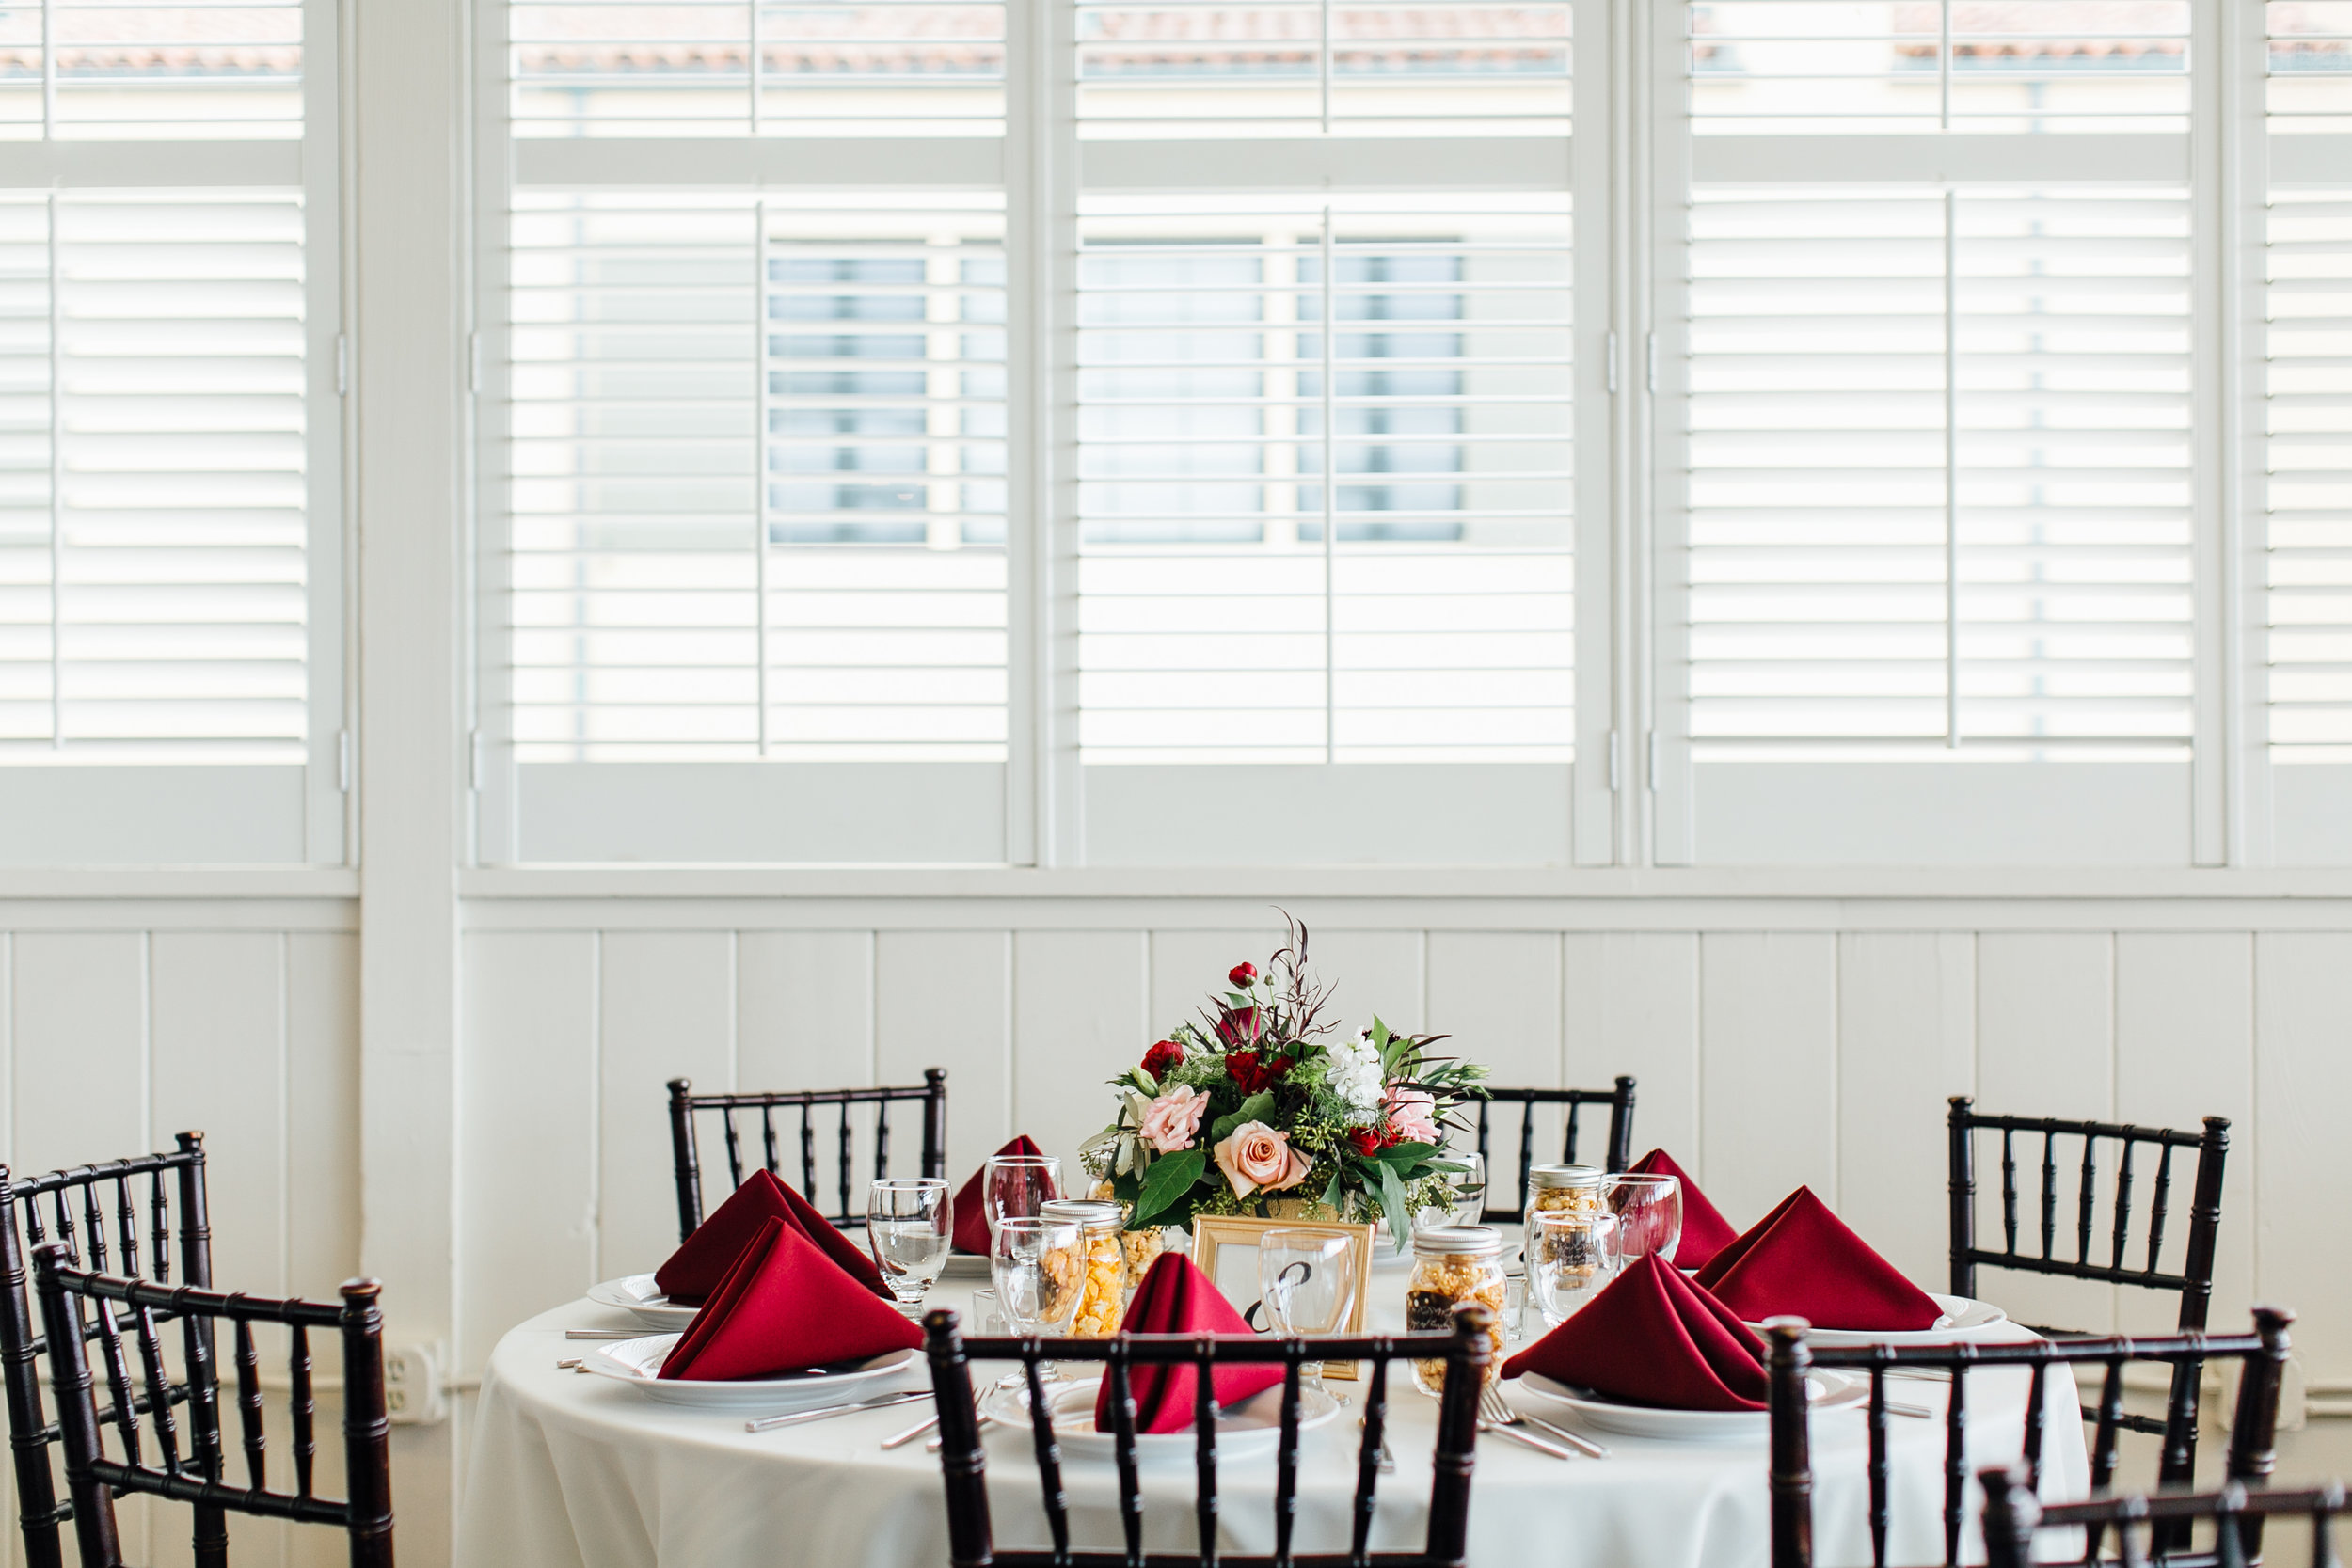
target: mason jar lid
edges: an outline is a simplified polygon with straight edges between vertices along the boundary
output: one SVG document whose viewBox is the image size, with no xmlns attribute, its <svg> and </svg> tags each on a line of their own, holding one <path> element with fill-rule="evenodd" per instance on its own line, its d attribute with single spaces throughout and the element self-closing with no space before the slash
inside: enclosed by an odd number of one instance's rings
<svg viewBox="0 0 2352 1568">
<path fill-rule="evenodd" d="M 1530 1171 L 1530 1184 L 1536 1189 L 1570 1189 L 1599 1188 L 1607 1174 L 1598 1167 L 1578 1164 L 1534 1164 Z"/>
<path fill-rule="evenodd" d="M 1077 1223 L 1087 1230 L 1117 1229 L 1122 1225 L 1124 1216 L 1121 1205 L 1115 1201 L 1095 1199 L 1054 1199 L 1040 1204 L 1040 1214 L 1044 1218 Z"/>
<path fill-rule="evenodd" d="M 1414 1251 L 1417 1257 L 1453 1256 L 1474 1256 L 1499 1254 L 1502 1243 L 1501 1232 L 1494 1227 L 1483 1226 L 1437 1226 L 1418 1228 L 1413 1233 Z"/>
</svg>

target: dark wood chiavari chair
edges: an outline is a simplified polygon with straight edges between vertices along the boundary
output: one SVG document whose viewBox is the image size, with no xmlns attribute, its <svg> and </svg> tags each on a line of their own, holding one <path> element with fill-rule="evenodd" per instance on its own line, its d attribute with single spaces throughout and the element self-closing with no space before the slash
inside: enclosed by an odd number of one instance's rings
<svg viewBox="0 0 2352 1568">
<path fill-rule="evenodd" d="M 1487 1167 L 1487 1198 L 1484 1218 L 1489 1222 L 1522 1223 L 1527 1180 L 1535 1160 L 1535 1106 L 1548 1103 L 1566 1106 L 1561 1163 L 1577 1164 L 1581 1107 L 1601 1104 L 1610 1107 L 1608 1137 L 1601 1163 L 1607 1171 L 1622 1172 L 1630 1162 L 1636 1079 L 1621 1074 L 1611 1090 L 1489 1086 L 1477 1105 L 1476 1148 Z M 1518 1103 L 1520 1109 L 1517 1181 L 1508 1193 L 1509 1206 L 1499 1204 L 1489 1140 L 1491 1109 L 1498 1103 Z"/>
<path fill-rule="evenodd" d="M 2274 1467 L 2277 1414 L 2293 1313 L 2257 1307 L 2252 1333 L 2237 1335 L 2187 1334 L 1998 1343 L 1809 1346 L 1804 1319 L 1782 1317 L 1767 1321 L 1773 1568 L 1811 1568 L 1812 1549 L 1810 1433 L 1804 1373 L 1814 1367 L 1862 1370 L 1869 1374 L 1867 1473 L 1873 1568 L 1887 1568 L 1888 1506 L 1887 1381 L 1899 1368 L 1947 1376 L 1949 1394 L 1944 1423 L 1943 1563 L 1953 1568 L 1960 1562 L 1963 1514 L 1967 1478 L 1968 1381 L 1972 1372 L 1996 1369 L 2031 1369 L 2022 1444 L 2024 1467 L 2038 1480 L 2044 1433 L 2044 1385 L 2051 1366 L 2105 1368 L 2090 1453 L 2090 1483 L 2098 1492 L 2109 1488 L 2116 1469 L 2124 1365 L 2135 1360 L 2170 1363 L 2236 1360 L 2243 1364 L 2227 1469 L 2233 1480 L 2260 1482 Z M 2161 1464 L 2159 1485 L 2186 1485 L 2194 1460 L 2185 1450 L 2168 1446 Z"/>
<path fill-rule="evenodd" d="M 53 1240 L 76 1252 L 87 1244 L 90 1266 L 168 1284 L 173 1278 L 175 1239 L 180 1282 L 201 1288 L 212 1283 L 202 1133 L 178 1133 L 175 1149 L 18 1178 L 0 1165 L 0 1378 L 4 1376 L 20 1517 L 28 1568 L 62 1568 L 61 1525 L 73 1516 L 72 1504 L 56 1497 L 49 1449 L 62 1442 L 62 1429 L 44 1413 L 40 1360 L 48 1347 L 36 1323 L 25 1273 L 28 1249 Z M 188 1384 L 166 1382 L 160 1394 L 167 1406 L 188 1402 Z M 139 1414 L 149 1414 L 151 1394 L 142 1392 L 133 1401 Z M 176 1192 L 179 1212 L 175 1227 L 172 1205 Z"/>
<path fill-rule="evenodd" d="M 33 1255 L 78 1546 L 84 1568 L 121 1568 L 113 1498 L 117 1493 L 141 1493 L 194 1504 L 194 1560 L 199 1568 L 226 1568 L 228 1512 L 341 1527 L 348 1536 L 352 1568 L 392 1568 L 389 1438 L 378 1281 L 346 1281 L 340 1304 L 224 1293 L 190 1286 L 171 1287 L 75 1268 L 70 1248 L 55 1242 L 35 1247 Z M 342 1339 L 346 1499 L 321 1497 L 315 1491 L 314 1402 L 309 1331 L 333 1328 Z M 272 1490 L 267 1482 L 262 1398 L 253 1324 L 284 1323 L 289 1329 L 294 1492 Z M 215 1351 L 220 1323 L 231 1340 L 246 1485 L 228 1481 Z M 187 1453 L 182 1454 L 159 1324 L 177 1318 L 186 1370 Z M 86 1348 L 89 1341 L 99 1346 L 109 1404 L 98 1406 Z M 139 1418 L 148 1415 L 159 1463 L 145 1464 Z M 135 1386 L 125 1332 L 135 1339 L 145 1400 Z M 123 1458 L 106 1456 L 103 1433 L 113 1429 Z"/>
<path fill-rule="evenodd" d="M 681 1242 L 704 1218 L 696 1117 L 716 1111 L 722 1119 L 732 1192 L 748 1175 L 738 1113 L 757 1111 L 762 1162 L 769 1172 L 786 1180 L 775 1112 L 798 1110 L 797 1136 L 802 1195 L 841 1227 L 865 1226 L 864 1187 L 854 1183 L 853 1106 L 874 1106 L 873 1175 L 887 1175 L 890 1142 L 889 1107 L 896 1101 L 922 1102 L 921 1177 L 946 1176 L 946 1069 L 926 1069 L 923 1085 L 846 1089 L 694 1095 L 687 1078 L 667 1083 Z M 818 1179 L 818 1127 L 812 1114 L 819 1107 L 838 1108 L 836 1156 L 839 1203 L 828 1212 L 821 1198 Z"/>
<path fill-rule="evenodd" d="M 1983 1527 L 1990 1568 L 2025 1568 L 2059 1561 L 2086 1568 L 2111 1563 L 2122 1568 L 2181 1564 L 2189 1560 L 2167 1547 L 2167 1541 L 2184 1539 L 2196 1520 L 2214 1520 L 2215 1546 L 2193 1555 L 2196 1560 L 2221 1568 L 2250 1568 L 2261 1561 L 2264 1525 L 2267 1519 L 2302 1517 L 2311 1523 L 2312 1568 L 2341 1568 L 2332 1535 L 2333 1522 L 2347 1512 L 2345 1487 L 2341 1481 L 2296 1489 L 2251 1490 L 2234 1480 L 2214 1492 L 2127 1495 L 2060 1504 L 2041 1503 L 2022 1467 L 1985 1470 L 1980 1477 L 1985 1497 Z M 2084 1556 L 2066 1560 L 2037 1552 L 2035 1536 L 2043 1530 L 2084 1529 Z M 2100 1549 L 2111 1531 L 2115 1553 L 2103 1559 Z"/>
<path fill-rule="evenodd" d="M 2178 1297 L 2176 1325 L 2183 1333 L 2202 1329 L 2208 1321 L 2230 1123 L 2224 1117 L 2205 1117 L 2202 1133 L 2091 1121 L 1978 1114 L 1969 1096 L 1954 1096 L 1948 1103 L 1950 1290 L 1954 1295 L 1975 1298 L 1980 1265 L 2144 1289 Z M 2175 1362 L 2165 1418 L 2119 1412 L 2123 1430 L 2163 1436 L 2168 1452 L 2183 1444 L 2193 1468 L 2195 1443 L 2195 1390 L 2202 1369 L 2192 1360 Z M 1976 1137 L 1980 1130 L 2000 1134 L 2003 1246 L 1996 1249 L 1978 1245 L 1975 1167 Z M 2196 1148 L 2197 1162 L 2181 1273 L 2169 1275 L 2160 1269 L 2176 1151 Z M 2017 1148 L 2021 1134 L 2039 1157 L 2038 1250 L 2021 1250 Z M 2155 1151 L 2143 1252 L 2133 1244 L 2135 1150 Z M 2095 1260 L 2099 1225 L 2099 1156 L 2102 1144 L 2114 1146 L 2116 1161 L 2104 1262 Z M 2060 1168 L 2075 1175 L 2074 1258 L 2058 1257 Z M 2058 1160 L 2059 1139 L 2081 1141 L 2080 1159 Z M 2083 1337 L 2081 1331 L 2036 1325 L 2040 1332 L 2061 1338 Z"/>
<path fill-rule="evenodd" d="M 933 1310 L 924 1321 L 938 1412 L 953 1568 L 1459 1568 L 1464 1561 L 1480 1392 L 1491 1353 L 1492 1312 L 1473 1304 L 1457 1309 L 1453 1333 L 1304 1338 L 1122 1335 L 1102 1339 L 962 1338 L 953 1310 Z M 1218 1549 L 1217 1451 L 1211 1372 L 1220 1363 L 1280 1363 L 1284 1371 L 1275 1502 L 1276 1550 L 1271 1556 L 1227 1554 Z M 1350 1548 L 1346 1553 L 1294 1553 L 1303 1363 L 1349 1359 L 1368 1362 Z M 1059 1451 L 1041 1390 L 1041 1361 L 1104 1361 L 1111 1382 L 1123 1549 L 1073 1548 Z M 1130 1373 L 1132 1367 L 1184 1365 L 1196 1367 L 1196 1553 L 1146 1552 Z M 1372 1552 L 1369 1548 L 1392 1363 L 1444 1359 L 1426 1537 L 1420 1551 Z M 1020 1361 L 1028 1389 L 1034 1448 L 1052 1547 L 999 1550 L 993 1540 L 983 1451 L 969 1365 L 973 1361 Z"/>
</svg>

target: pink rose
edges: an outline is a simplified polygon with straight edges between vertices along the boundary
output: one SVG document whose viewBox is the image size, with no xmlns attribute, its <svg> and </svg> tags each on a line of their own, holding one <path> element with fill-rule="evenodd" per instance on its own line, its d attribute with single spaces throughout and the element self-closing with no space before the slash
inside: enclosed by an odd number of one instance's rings
<svg viewBox="0 0 2352 1568">
<path fill-rule="evenodd" d="M 1434 1097 L 1426 1091 L 1392 1085 L 1385 1092 L 1383 1101 L 1391 1132 L 1399 1141 L 1436 1144 L 1442 1143 L 1442 1136 L 1435 1121 Z"/>
<path fill-rule="evenodd" d="M 1227 1139 L 1216 1145 L 1213 1151 L 1216 1164 L 1227 1175 L 1237 1198 L 1248 1198 L 1254 1190 L 1280 1191 L 1295 1187 L 1306 1179 L 1311 1164 L 1289 1146 L 1287 1135 L 1262 1122 L 1251 1121 L 1235 1128 Z"/>
<path fill-rule="evenodd" d="M 1196 1134 L 1209 1101 L 1208 1096 L 1186 1085 L 1178 1085 L 1151 1102 L 1142 1120 L 1140 1135 L 1163 1154 L 1172 1153 L 1186 1148 Z"/>
</svg>

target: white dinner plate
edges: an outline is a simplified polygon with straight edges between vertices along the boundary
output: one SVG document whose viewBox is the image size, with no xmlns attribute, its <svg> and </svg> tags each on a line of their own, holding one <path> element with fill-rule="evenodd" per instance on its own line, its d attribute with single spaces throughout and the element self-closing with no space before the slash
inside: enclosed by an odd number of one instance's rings
<svg viewBox="0 0 2352 1568">
<path fill-rule="evenodd" d="M 661 1402 L 692 1407 L 781 1413 L 853 1401 L 882 1392 L 889 1382 L 919 1367 L 919 1353 L 912 1349 L 893 1351 L 862 1362 L 757 1380 L 662 1380 L 657 1372 L 682 1335 L 663 1334 L 600 1345 L 581 1356 L 586 1370 L 630 1385 Z"/>
<path fill-rule="evenodd" d="M 1696 1442 L 1762 1441 L 1769 1433 L 1768 1411 L 1690 1411 L 1630 1403 L 1558 1382 L 1534 1371 L 1518 1379 L 1518 1393 L 1539 1415 L 1570 1414 L 1585 1425 L 1626 1435 Z M 1816 1410 L 1838 1409 L 1867 1400 L 1867 1378 L 1860 1374 L 1820 1368 L 1806 1374 L 1810 1402 Z"/>
<path fill-rule="evenodd" d="M 683 1332 L 698 1313 L 698 1307 L 671 1305 L 657 1284 L 655 1275 L 646 1274 L 605 1281 L 591 1287 L 587 1292 L 589 1301 L 626 1311 L 653 1330 Z"/>
<path fill-rule="evenodd" d="M 1057 1441 L 1064 1456 L 1115 1462 L 1115 1433 L 1094 1428 L 1099 1379 L 1048 1386 Z M 1282 1390 L 1279 1385 L 1222 1410 L 1217 1418 L 1217 1446 L 1219 1457 L 1271 1455 L 1279 1442 Z M 981 1413 L 1026 1440 L 1031 1429 L 1026 1388 L 993 1387 L 978 1402 Z M 1171 1459 L 1189 1461 L 1196 1452 L 1196 1434 L 1189 1424 L 1177 1433 L 1136 1434 L 1138 1462 Z M 1336 1400 L 1322 1388 L 1301 1385 L 1300 1431 L 1308 1431 L 1331 1421 L 1340 1412 Z"/>
<path fill-rule="evenodd" d="M 1979 1338 L 2008 1321 L 2004 1310 L 1988 1303 L 1962 1297 L 1931 1293 L 1941 1313 L 1936 1327 L 1923 1331 L 1881 1332 L 1815 1328 L 1808 1332 L 1807 1340 L 1813 1345 L 1835 1346 L 1883 1343 L 1893 1345 L 1936 1344 Z M 1760 1336 L 1764 1333 L 1759 1323 L 1747 1325 Z"/>
</svg>

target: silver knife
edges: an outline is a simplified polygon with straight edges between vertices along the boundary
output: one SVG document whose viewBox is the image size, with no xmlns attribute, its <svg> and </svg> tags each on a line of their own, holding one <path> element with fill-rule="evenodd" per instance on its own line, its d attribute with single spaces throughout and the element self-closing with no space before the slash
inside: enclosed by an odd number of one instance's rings
<svg viewBox="0 0 2352 1568">
<path fill-rule="evenodd" d="M 762 1433 L 871 1409 L 878 1409 L 931 1398 L 931 1389 L 926 1388 L 882 1395 L 864 1401 L 745 1421 L 746 1433 Z"/>
<path fill-rule="evenodd" d="M 1591 1459 L 1607 1459 L 1611 1451 L 1607 1446 L 1594 1442 L 1521 1409 L 1518 1413 L 1519 1418 L 1540 1428 Z"/>
<path fill-rule="evenodd" d="M 1491 1434 L 1505 1437 L 1555 1458 L 1565 1460 L 1573 1457 L 1571 1451 L 1537 1437 L 1518 1431 L 1510 1424 L 1482 1420 L 1478 1424 L 1478 1431 L 1483 1434 Z"/>
<path fill-rule="evenodd" d="M 650 1337 L 659 1331 L 641 1329 L 599 1329 L 567 1328 L 564 1333 L 566 1340 L 627 1340 Z"/>
</svg>

